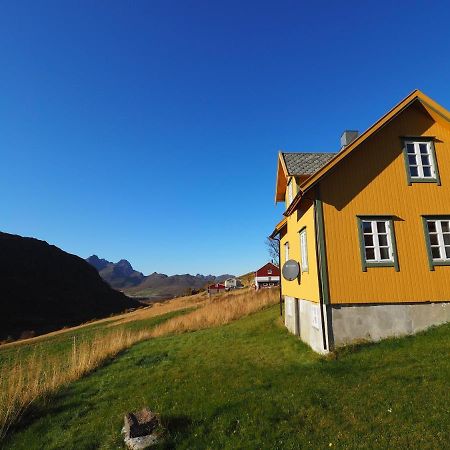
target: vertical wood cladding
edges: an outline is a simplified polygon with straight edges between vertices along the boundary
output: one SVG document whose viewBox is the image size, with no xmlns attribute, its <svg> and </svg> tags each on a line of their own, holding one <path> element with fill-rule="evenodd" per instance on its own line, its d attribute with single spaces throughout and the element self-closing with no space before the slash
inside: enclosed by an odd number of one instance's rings
<svg viewBox="0 0 450 450">
<path fill-rule="evenodd" d="M 450 129 L 434 120 L 419 102 L 415 102 L 357 148 L 319 183 L 323 202 L 331 303 L 363 303 L 445 301 L 450 300 L 450 266 L 436 267 L 434 271 L 429 270 L 427 251 L 421 215 L 450 215 Z M 393 216 L 398 255 L 399 271 L 392 267 L 367 268 L 367 272 L 362 272 L 357 222 L 357 215 L 386 215 Z M 431 183 L 415 183 L 409 185 L 402 148 L 402 136 L 435 136 L 435 149 L 441 184 Z"/>
</svg>

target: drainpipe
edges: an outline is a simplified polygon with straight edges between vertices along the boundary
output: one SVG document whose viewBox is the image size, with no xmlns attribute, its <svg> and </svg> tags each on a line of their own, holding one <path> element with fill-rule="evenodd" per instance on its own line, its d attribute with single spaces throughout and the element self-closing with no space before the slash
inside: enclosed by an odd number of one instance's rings
<svg viewBox="0 0 450 450">
<path fill-rule="evenodd" d="M 323 288 L 323 277 L 327 275 L 323 273 L 321 251 L 325 249 L 322 248 L 323 245 L 322 240 L 320 237 L 320 230 L 322 230 L 323 223 L 318 217 L 318 212 L 319 204 L 320 200 L 314 199 L 314 212 L 316 247 L 316 256 L 317 264 L 319 275 L 319 294 L 320 308 L 323 342 L 324 350 L 327 350 L 327 338 L 325 326 L 324 314 L 323 309 L 324 304 L 323 295 L 324 297 Z"/>
<path fill-rule="evenodd" d="M 276 240 L 278 243 L 278 256 L 279 262 L 278 260 L 280 273 L 279 280 L 279 295 L 280 313 L 280 317 L 284 316 L 283 315 L 282 301 L 282 297 L 281 278 L 282 278 L 281 273 L 280 261 L 281 253 L 281 238 L 269 237 L 269 239 L 274 240 Z"/>
</svg>

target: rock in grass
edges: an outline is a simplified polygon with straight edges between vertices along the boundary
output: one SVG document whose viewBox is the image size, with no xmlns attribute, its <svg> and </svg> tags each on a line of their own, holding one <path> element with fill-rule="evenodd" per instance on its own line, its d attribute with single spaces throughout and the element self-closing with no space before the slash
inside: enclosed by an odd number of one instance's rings
<svg viewBox="0 0 450 450">
<path fill-rule="evenodd" d="M 144 449 L 158 443 L 160 438 L 162 429 L 161 426 L 159 416 L 151 411 L 147 408 L 143 408 L 142 410 L 134 413 L 130 412 L 125 415 L 124 422 L 123 432 L 125 436 L 124 440 L 127 447 L 133 450 Z"/>
</svg>

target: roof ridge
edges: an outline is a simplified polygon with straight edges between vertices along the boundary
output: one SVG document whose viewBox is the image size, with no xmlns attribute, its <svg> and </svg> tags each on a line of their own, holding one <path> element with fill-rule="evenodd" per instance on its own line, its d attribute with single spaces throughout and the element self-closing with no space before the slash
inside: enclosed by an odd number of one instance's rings
<svg viewBox="0 0 450 450">
<path fill-rule="evenodd" d="M 344 158 L 367 139 L 392 120 L 399 114 L 412 105 L 416 101 L 418 101 L 438 114 L 450 123 L 450 112 L 419 90 L 415 89 L 406 97 L 389 110 L 371 125 L 352 142 L 339 152 L 318 170 L 301 184 L 299 192 L 294 199 L 284 214 L 289 216 L 294 211 L 301 199 L 304 193 L 313 187 L 317 183 Z"/>
<path fill-rule="evenodd" d="M 289 152 L 281 151 L 282 154 L 332 154 L 340 152 L 338 151 L 340 150 L 332 152 L 331 151 L 321 152 L 323 151 L 313 152 L 306 152 L 302 151 L 294 152 Z"/>
</svg>

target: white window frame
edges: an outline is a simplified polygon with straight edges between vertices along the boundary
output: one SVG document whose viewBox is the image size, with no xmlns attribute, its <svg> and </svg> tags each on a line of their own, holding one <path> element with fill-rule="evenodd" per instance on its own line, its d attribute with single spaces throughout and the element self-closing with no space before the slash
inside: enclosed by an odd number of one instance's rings
<svg viewBox="0 0 450 450">
<path fill-rule="evenodd" d="M 289 242 L 285 242 L 284 247 L 284 251 L 285 261 L 286 263 L 289 259 Z"/>
<path fill-rule="evenodd" d="M 418 139 L 418 140 L 404 140 L 405 150 L 405 154 L 407 165 L 409 179 L 412 181 L 422 180 L 429 181 L 437 181 L 437 172 L 433 142 L 428 140 L 427 141 Z M 430 167 L 430 175 L 424 175 L 424 169 L 424 168 Z M 417 175 L 412 175 L 411 170 L 415 166 L 417 169 Z M 428 164 L 423 163 L 422 157 L 428 157 Z M 421 151 L 425 148 L 426 152 Z M 415 163 L 411 164 L 413 160 Z"/>
<path fill-rule="evenodd" d="M 292 203 L 294 195 L 293 192 L 293 179 L 291 178 L 288 183 L 287 187 L 288 191 L 288 206 Z"/>
<path fill-rule="evenodd" d="M 395 249 L 393 242 L 393 230 L 391 227 L 392 220 L 387 218 L 380 218 L 360 217 L 360 223 L 361 243 L 364 261 L 366 266 L 369 265 L 378 265 L 385 264 L 394 265 L 396 261 Z M 382 248 L 388 248 L 388 258 L 382 258 L 381 253 Z M 374 258 L 367 258 L 367 249 L 373 249 L 374 254 Z M 380 236 L 386 236 L 386 244 L 380 244 Z M 372 244 L 367 244 L 365 237 L 372 237 Z M 379 224 L 384 224 L 385 231 L 380 231 L 378 225 Z M 365 229 L 365 223 L 370 224 L 370 230 Z"/>
<path fill-rule="evenodd" d="M 308 272 L 309 268 L 308 263 L 308 258 L 307 237 L 307 232 L 306 227 L 299 231 L 301 232 L 299 234 L 300 238 L 300 242 L 301 264 L 301 271 L 304 272 Z"/>
<path fill-rule="evenodd" d="M 430 218 L 426 220 L 427 226 L 428 240 L 430 252 L 430 256 L 433 262 L 450 262 L 450 255 L 448 258 L 446 255 L 446 249 L 450 250 L 450 218 Z M 437 249 L 439 252 L 439 257 L 433 257 L 433 249 Z M 430 227 L 429 224 L 433 222 L 435 225 L 435 231 L 430 231 Z M 431 243 L 432 236 L 436 236 L 437 240 L 437 243 Z M 444 232 L 443 226 L 444 221 L 447 225 Z"/>
</svg>

